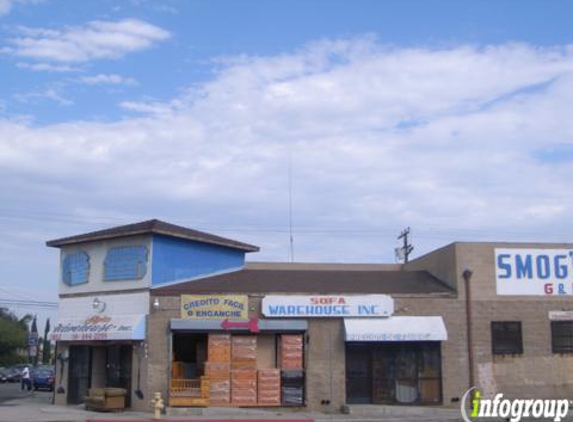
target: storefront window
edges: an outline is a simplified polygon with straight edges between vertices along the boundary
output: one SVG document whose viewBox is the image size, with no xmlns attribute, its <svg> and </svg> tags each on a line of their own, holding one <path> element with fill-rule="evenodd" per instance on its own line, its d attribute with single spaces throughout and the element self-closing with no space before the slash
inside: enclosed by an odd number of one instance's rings
<svg viewBox="0 0 573 422">
<path fill-rule="evenodd" d="M 169 399 L 170 406 L 210 405 L 215 406 L 303 406 L 305 402 L 304 339 L 302 334 L 272 334 L 184 333 L 173 333 L 172 368 Z M 207 389 L 209 393 L 205 395 L 203 389 Z"/>
<path fill-rule="evenodd" d="M 346 378 L 347 400 L 351 404 L 365 403 L 384 404 L 435 404 L 441 402 L 441 364 L 439 343 L 435 342 L 422 343 L 418 342 L 385 342 L 383 343 L 347 343 L 346 350 Z"/>
</svg>

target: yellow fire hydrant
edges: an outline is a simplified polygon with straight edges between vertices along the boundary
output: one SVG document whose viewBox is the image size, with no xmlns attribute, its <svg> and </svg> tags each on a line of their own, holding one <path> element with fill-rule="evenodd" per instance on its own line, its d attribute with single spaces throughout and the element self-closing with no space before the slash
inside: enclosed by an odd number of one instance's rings
<svg viewBox="0 0 573 422">
<path fill-rule="evenodd" d="M 151 407 L 152 405 L 154 411 L 153 420 L 160 420 L 161 418 L 161 411 L 165 408 L 164 403 L 160 392 L 156 392 L 155 391 L 153 400 L 151 400 Z"/>
</svg>

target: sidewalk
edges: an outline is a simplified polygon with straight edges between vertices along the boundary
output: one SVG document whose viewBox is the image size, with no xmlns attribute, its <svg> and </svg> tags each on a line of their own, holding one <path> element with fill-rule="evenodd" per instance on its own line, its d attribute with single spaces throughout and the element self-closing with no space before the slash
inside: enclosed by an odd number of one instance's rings
<svg viewBox="0 0 573 422">
<path fill-rule="evenodd" d="M 395 422 L 399 421 L 404 422 L 434 421 L 438 422 L 459 421 L 460 417 L 459 411 L 450 409 L 377 406 L 358 406 L 352 408 L 350 415 L 336 414 L 325 414 L 313 412 L 287 411 L 267 411 L 258 409 L 228 408 L 222 408 L 190 409 L 187 414 L 180 414 L 162 415 L 162 420 L 171 421 L 206 421 L 211 420 L 226 421 L 247 420 L 264 421 L 277 420 L 285 422 L 290 421 L 310 420 L 316 422 L 369 422 L 382 421 Z M 152 412 L 145 412 L 127 411 L 119 413 L 105 413 L 86 411 L 82 405 L 74 406 L 59 406 L 36 402 L 32 397 L 6 401 L 0 405 L 0 422 L 58 422 L 113 421 L 152 421 Z"/>
</svg>

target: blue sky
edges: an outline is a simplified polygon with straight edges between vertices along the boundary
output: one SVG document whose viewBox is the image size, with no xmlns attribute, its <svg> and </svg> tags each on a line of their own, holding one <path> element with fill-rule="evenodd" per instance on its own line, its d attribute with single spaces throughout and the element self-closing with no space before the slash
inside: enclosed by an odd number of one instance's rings
<svg viewBox="0 0 573 422">
<path fill-rule="evenodd" d="M 242 55 L 265 56 L 295 51 L 308 42 L 323 39 L 345 39 L 367 34 L 375 36 L 380 43 L 395 46 L 450 46 L 464 44 L 481 46 L 515 41 L 547 46 L 567 44 L 570 36 L 568 21 L 572 6 L 568 1 L 507 1 L 499 2 L 467 1 L 302 1 L 104 1 L 22 1 L 2 0 L 11 7 L 0 20 L 4 48 L 15 48 L 11 40 L 23 37 L 21 27 L 64 31 L 72 27 L 83 29 L 92 21 L 116 22 L 128 19 L 147 23 L 167 32 L 166 37 L 152 42 L 145 48 L 118 52 L 118 57 L 89 60 L 59 60 L 56 54 L 46 61 L 15 54 L 0 55 L 5 83 L 0 86 L 0 94 L 4 101 L 3 114 L 8 117 L 25 116 L 35 125 L 66 121 L 71 119 L 116 120 L 133 114 L 118 105 L 123 101 L 167 101 L 188 87 L 209 79 L 217 68 L 216 58 Z M 31 70 L 40 65 L 74 69 L 67 72 Z M 117 82 L 85 83 L 99 75 L 116 77 Z"/>
<path fill-rule="evenodd" d="M 293 223 L 296 261 L 393 262 L 399 231 L 410 225 L 416 256 L 454 241 L 572 241 L 570 181 L 573 176 L 573 51 L 571 23 L 573 3 L 564 1 L 106 1 L 0 0 L 0 231 L 0 288 L 56 299 L 58 252 L 45 247 L 46 240 L 155 217 L 261 246 L 261 251 L 251 260 L 289 260 L 288 212 L 289 160 L 291 156 Z"/>
</svg>

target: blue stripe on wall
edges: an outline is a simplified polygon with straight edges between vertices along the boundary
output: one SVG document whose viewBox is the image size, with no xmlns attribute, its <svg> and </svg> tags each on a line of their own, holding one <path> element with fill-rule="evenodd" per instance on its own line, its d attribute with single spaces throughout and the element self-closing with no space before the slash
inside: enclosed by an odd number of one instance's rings
<svg viewBox="0 0 573 422">
<path fill-rule="evenodd" d="M 153 235 L 152 246 L 152 274 L 151 285 L 155 286 L 171 282 L 188 279 L 199 276 L 205 276 L 227 270 L 235 269 L 244 266 L 245 252 L 225 247 L 169 237 L 160 235 Z"/>
</svg>

